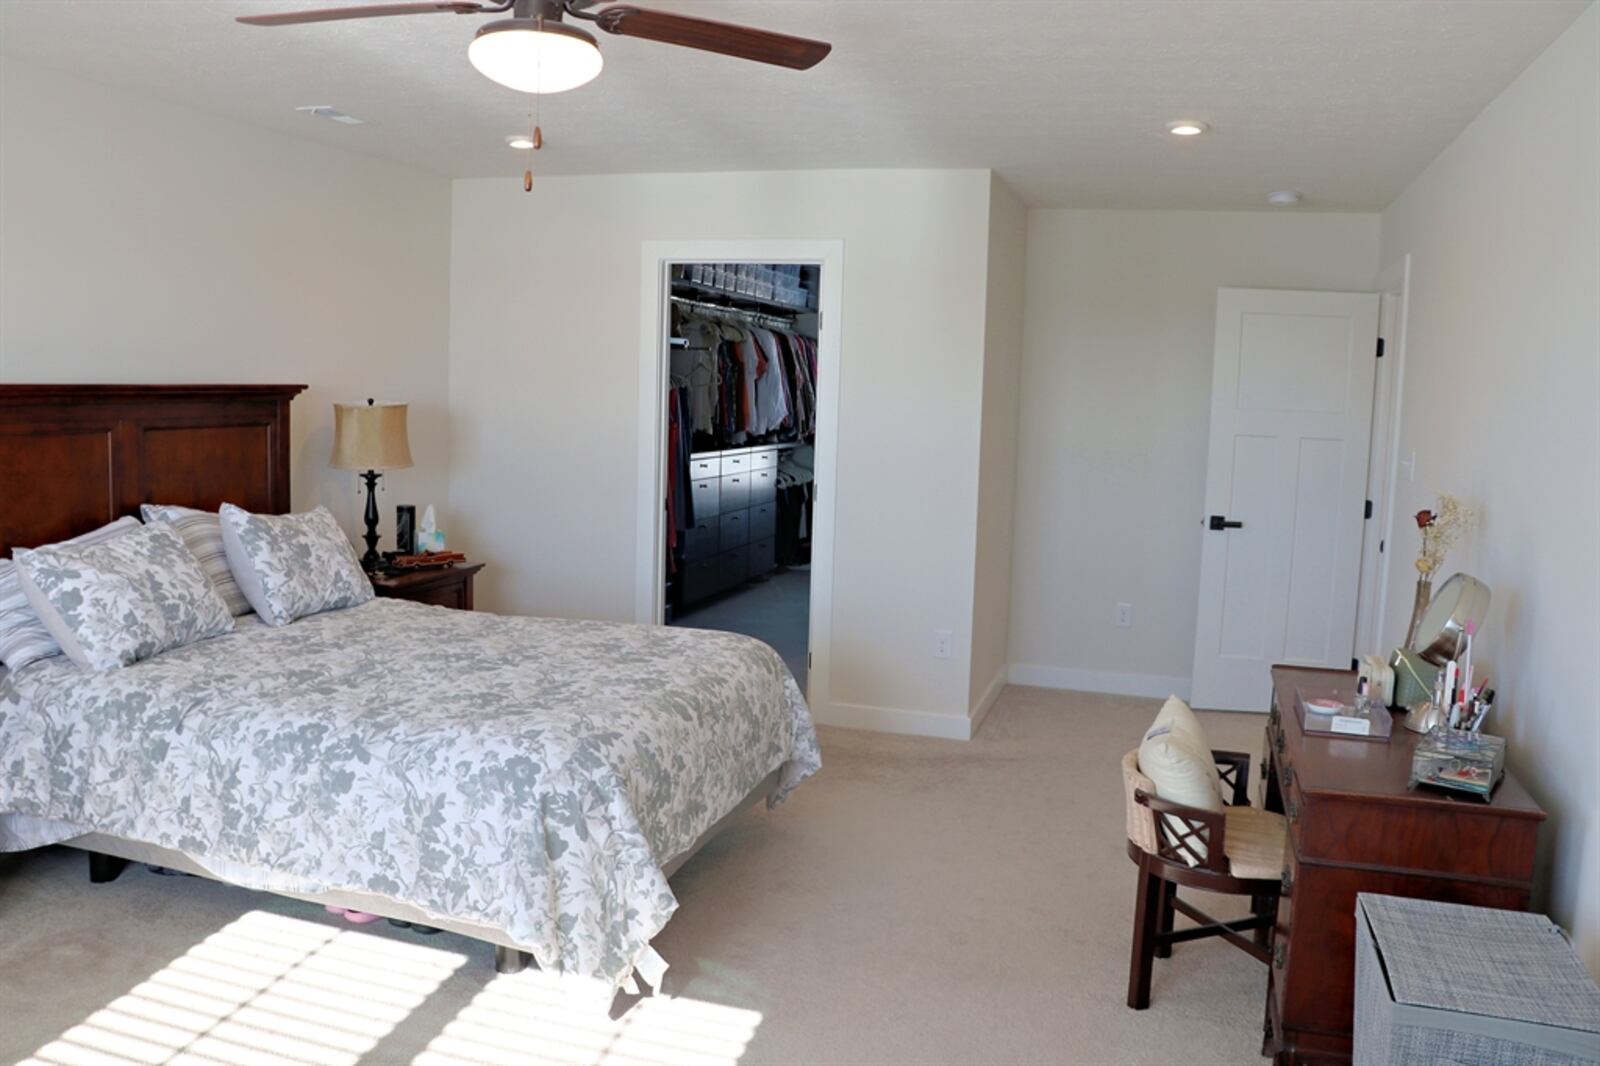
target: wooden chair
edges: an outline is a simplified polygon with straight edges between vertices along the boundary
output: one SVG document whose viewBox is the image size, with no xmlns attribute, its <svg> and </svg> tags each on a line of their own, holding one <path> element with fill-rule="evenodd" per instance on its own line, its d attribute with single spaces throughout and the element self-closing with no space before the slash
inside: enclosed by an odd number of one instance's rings
<svg viewBox="0 0 1600 1066">
<path fill-rule="evenodd" d="M 1223 812 L 1211 811 L 1160 800 L 1150 779 L 1139 771 L 1137 749 L 1125 755 L 1122 765 L 1126 799 L 1127 851 L 1139 868 L 1139 875 L 1127 1003 L 1133 1010 L 1148 1008 L 1154 958 L 1169 957 L 1174 944 L 1218 935 L 1257 959 L 1270 964 L 1277 905 L 1283 876 L 1287 826 L 1284 816 L 1251 807 L 1247 799 L 1250 757 L 1242 752 L 1212 751 L 1222 780 L 1232 790 Z M 1178 896 L 1179 885 L 1218 893 L 1251 896 L 1251 917 L 1229 921 L 1214 919 Z M 1174 932 L 1174 918 L 1179 911 L 1200 925 Z"/>
</svg>

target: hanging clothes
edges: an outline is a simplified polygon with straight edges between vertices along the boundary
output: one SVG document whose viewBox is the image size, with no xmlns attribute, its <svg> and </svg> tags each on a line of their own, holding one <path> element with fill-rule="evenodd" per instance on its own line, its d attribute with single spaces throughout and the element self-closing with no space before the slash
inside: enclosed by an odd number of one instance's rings
<svg viewBox="0 0 1600 1066">
<path fill-rule="evenodd" d="M 763 435 L 776 431 L 789 421 L 789 410 L 783 380 L 785 372 L 777 339 L 769 329 L 757 328 L 750 331 L 758 347 L 762 360 L 754 391 L 757 428 L 753 431 Z"/>
</svg>

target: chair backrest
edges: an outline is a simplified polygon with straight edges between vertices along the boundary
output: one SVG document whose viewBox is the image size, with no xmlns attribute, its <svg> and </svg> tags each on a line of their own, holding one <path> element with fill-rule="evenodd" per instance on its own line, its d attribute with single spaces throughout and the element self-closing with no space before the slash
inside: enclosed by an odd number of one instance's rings
<svg viewBox="0 0 1600 1066">
<path fill-rule="evenodd" d="M 1158 854 L 1158 844 L 1154 816 L 1150 808 L 1135 801 L 1135 791 L 1142 790 L 1148 795 L 1156 795 L 1154 783 L 1138 769 L 1138 750 L 1134 749 L 1124 756 L 1122 762 L 1122 772 L 1125 794 L 1126 818 L 1126 831 L 1128 839 L 1148 854 Z"/>
</svg>

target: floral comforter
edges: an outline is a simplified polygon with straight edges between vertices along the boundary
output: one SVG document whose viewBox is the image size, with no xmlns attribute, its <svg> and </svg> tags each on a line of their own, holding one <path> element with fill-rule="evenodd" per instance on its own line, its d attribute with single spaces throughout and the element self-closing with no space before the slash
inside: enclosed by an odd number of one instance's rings
<svg viewBox="0 0 1600 1066">
<path fill-rule="evenodd" d="M 372 892 L 410 903 L 430 913 L 500 928 L 546 968 L 623 982 L 677 906 L 660 864 L 683 851 L 775 769 L 782 769 L 772 805 L 821 766 L 816 734 L 795 682 L 774 650 L 744 636 L 683 629 L 508 617 L 377 600 L 273 628 L 243 617 L 237 631 L 121 669 L 91 674 L 58 657 L 0 677 L 0 817 L 10 811 L 180 850 L 217 868 L 271 870 L 271 889 L 311 892 L 338 889 Z"/>
</svg>

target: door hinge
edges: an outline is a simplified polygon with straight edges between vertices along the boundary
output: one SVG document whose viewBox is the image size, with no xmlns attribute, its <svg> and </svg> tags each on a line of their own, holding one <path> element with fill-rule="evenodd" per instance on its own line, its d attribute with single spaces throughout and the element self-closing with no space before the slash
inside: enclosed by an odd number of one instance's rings
<svg viewBox="0 0 1600 1066">
<path fill-rule="evenodd" d="M 807 660 L 807 666 L 808 670 L 812 668 L 813 664 L 813 657 L 812 653 L 808 651 Z"/>
<path fill-rule="evenodd" d="M 1383 358 L 1385 353 L 1385 338 L 1379 337 L 1376 342 L 1376 358 Z"/>
<path fill-rule="evenodd" d="M 1351 663 L 1351 670 L 1359 670 L 1360 666 L 1360 661 L 1356 658 L 1352 656 Z"/>
<path fill-rule="evenodd" d="M 1386 544 L 1386 540 L 1380 540 L 1379 553 L 1382 554 L 1385 552 Z"/>
<path fill-rule="evenodd" d="M 1372 501 L 1369 499 L 1364 501 L 1364 520 L 1370 520 L 1373 516 L 1374 510 Z"/>
</svg>

